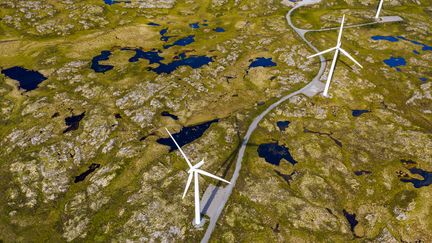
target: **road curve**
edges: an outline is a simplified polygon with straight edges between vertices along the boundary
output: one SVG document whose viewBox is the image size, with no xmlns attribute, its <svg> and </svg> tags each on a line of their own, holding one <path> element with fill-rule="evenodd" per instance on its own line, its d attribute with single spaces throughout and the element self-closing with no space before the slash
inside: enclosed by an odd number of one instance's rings
<svg viewBox="0 0 432 243">
<path fill-rule="evenodd" d="M 224 195 L 222 199 L 218 200 L 217 204 L 217 208 L 215 214 L 211 218 L 205 234 L 200 243 L 206 243 L 208 242 L 215 227 L 218 219 L 222 212 L 224 207 L 230 196 L 232 192 L 239 175 L 245 151 L 249 140 L 252 134 L 257 127 L 259 123 L 269 112 L 282 103 L 294 96 L 307 91 L 310 89 L 314 89 L 314 86 L 320 86 L 320 78 L 324 72 L 326 64 L 325 58 L 321 55 L 319 56 L 321 65 L 319 71 L 312 81 L 307 84 L 306 86 L 301 89 L 291 93 L 283 97 L 271 105 L 264 111 L 255 118 L 249 127 L 246 134 L 243 139 L 241 146 L 238 153 L 235 170 L 229 185 L 224 188 Z M 295 31 L 307 44 L 310 47 L 315 51 L 318 52 L 318 49 L 309 42 L 305 37 L 305 34 L 310 30 L 306 30 L 295 27 L 292 23 L 291 19 L 291 15 L 295 9 L 303 6 L 317 3 L 322 0 L 304 0 L 299 2 L 288 12 L 286 16 L 288 23 Z"/>
<path fill-rule="evenodd" d="M 320 93 L 323 89 L 324 84 L 319 81 L 320 77 L 323 75 L 327 63 L 323 55 L 319 55 L 320 61 L 320 68 L 316 76 L 305 86 L 301 89 L 291 93 L 283 97 L 271 105 L 254 119 L 249 127 L 239 150 L 236 162 L 234 173 L 229 185 L 224 188 L 217 187 L 212 190 L 213 202 L 211 198 L 210 198 L 206 205 L 213 204 L 212 206 L 216 207 L 210 218 L 210 221 L 205 234 L 200 243 L 207 243 L 210 239 L 211 235 L 222 212 L 232 192 L 239 175 L 244 155 L 249 139 L 261 120 L 272 110 L 279 105 L 292 97 L 302 93 L 310 97 Z M 340 27 L 317 29 L 319 30 L 309 30 L 298 28 L 292 23 L 291 16 L 294 10 L 303 6 L 315 4 L 321 2 L 321 0 L 303 0 L 296 3 L 296 5 L 287 13 L 286 17 L 288 24 L 300 37 L 308 46 L 316 52 L 320 51 L 309 41 L 304 37 L 307 32 L 318 32 L 338 29 Z M 404 21 L 400 16 L 385 16 L 380 18 L 380 20 L 362 24 L 348 25 L 343 28 L 363 27 L 362 26 L 385 23 Z M 216 197 L 213 195 L 218 193 L 219 189 L 223 195 L 220 197 Z"/>
</svg>

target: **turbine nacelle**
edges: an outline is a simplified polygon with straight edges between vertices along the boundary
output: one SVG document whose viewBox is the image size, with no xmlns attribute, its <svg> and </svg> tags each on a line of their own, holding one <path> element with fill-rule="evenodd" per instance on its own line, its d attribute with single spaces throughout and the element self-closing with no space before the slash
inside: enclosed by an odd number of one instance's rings
<svg viewBox="0 0 432 243">
<path fill-rule="evenodd" d="M 200 162 L 196 164 L 191 167 L 190 168 L 188 171 L 188 173 L 191 173 L 195 171 L 201 167 L 204 163 L 204 160 L 201 160 Z"/>
</svg>

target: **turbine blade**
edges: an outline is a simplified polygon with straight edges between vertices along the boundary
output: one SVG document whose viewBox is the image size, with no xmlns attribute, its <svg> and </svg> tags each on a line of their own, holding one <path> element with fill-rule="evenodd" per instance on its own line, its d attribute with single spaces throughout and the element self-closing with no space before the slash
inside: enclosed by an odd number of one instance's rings
<svg viewBox="0 0 432 243">
<path fill-rule="evenodd" d="M 307 57 L 308 59 L 313 57 L 327 53 L 332 51 L 336 49 L 338 47 L 335 47 L 328 49 L 315 54 Z"/>
<path fill-rule="evenodd" d="M 193 173 L 189 173 L 188 179 L 187 182 L 182 198 L 184 198 L 189 188 L 193 178 Z"/>
<path fill-rule="evenodd" d="M 340 47 L 340 51 L 346 56 L 350 59 L 361 68 L 363 68 L 363 66 L 352 57 L 348 52 L 341 48 Z"/>
<path fill-rule="evenodd" d="M 345 19 L 345 15 L 343 15 L 343 16 L 339 32 L 338 39 L 337 43 L 340 44 L 341 42 L 341 40 L 343 29 Z"/>
<path fill-rule="evenodd" d="M 196 172 L 203 175 L 219 180 L 224 182 L 230 184 L 230 182 L 226 180 L 214 175 L 200 169 L 197 169 Z"/>
<path fill-rule="evenodd" d="M 201 160 L 201 161 L 194 165 L 193 166 L 194 169 L 198 169 L 200 167 L 204 164 L 204 160 Z"/>
<path fill-rule="evenodd" d="M 185 159 L 189 166 L 190 167 L 192 167 L 192 165 L 190 161 L 189 160 L 186 155 L 176 141 L 167 128 L 165 128 L 165 129 L 175 144 L 179 150 L 182 155 Z"/>
</svg>

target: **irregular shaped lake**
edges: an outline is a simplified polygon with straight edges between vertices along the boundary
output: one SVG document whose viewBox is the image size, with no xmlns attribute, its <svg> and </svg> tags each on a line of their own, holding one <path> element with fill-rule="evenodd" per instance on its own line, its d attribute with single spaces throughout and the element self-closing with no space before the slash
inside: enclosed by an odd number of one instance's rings
<svg viewBox="0 0 432 243">
<path fill-rule="evenodd" d="M 426 186 L 428 186 L 432 184 L 432 172 L 425 171 L 419 168 L 410 168 L 409 170 L 412 174 L 416 174 L 421 176 L 424 179 L 408 178 L 402 178 L 401 181 L 404 182 L 408 183 L 408 182 L 413 184 L 415 188 L 420 188 Z"/>
<path fill-rule="evenodd" d="M 356 219 L 356 214 L 353 213 L 353 214 L 348 213 L 344 208 L 343 213 L 344 215 L 348 222 L 349 222 L 350 226 L 352 232 L 354 232 L 354 230 L 355 226 L 359 223 L 358 222 Z"/>
<path fill-rule="evenodd" d="M 72 116 L 68 117 L 65 118 L 65 123 L 68 127 L 62 132 L 65 133 L 76 130 L 79 128 L 79 124 L 82 119 L 84 118 L 85 114 L 85 112 L 84 112 L 79 115 Z"/>
<path fill-rule="evenodd" d="M 194 37 L 195 37 L 194 35 L 190 35 L 190 36 L 185 37 L 176 41 L 172 44 L 168 45 L 164 45 L 165 50 L 166 49 L 170 48 L 174 46 L 186 46 L 194 42 L 195 41 Z"/>
<path fill-rule="evenodd" d="M 114 68 L 114 66 L 110 65 L 103 65 L 99 64 L 99 61 L 103 61 L 108 60 L 111 55 L 111 51 L 110 51 L 104 50 L 106 51 L 102 51 L 100 55 L 94 57 L 92 60 L 91 68 L 96 72 L 100 73 L 104 73 Z"/>
<path fill-rule="evenodd" d="M 289 149 L 284 146 L 278 145 L 278 143 L 266 143 L 268 144 L 263 144 L 259 145 L 257 150 L 259 157 L 263 158 L 269 163 L 274 165 L 279 166 L 280 164 L 281 159 L 285 159 L 293 165 L 297 163 L 292 156 L 289 151 Z"/>
<path fill-rule="evenodd" d="M 414 44 L 422 47 L 422 51 L 432 51 L 432 46 L 427 45 L 414 40 L 411 40 L 406 38 L 402 36 L 398 36 L 398 38 L 403 40 L 408 41 Z"/>
<path fill-rule="evenodd" d="M 18 81 L 19 83 L 19 88 L 24 90 L 26 91 L 30 91 L 36 89 L 40 83 L 47 79 L 47 78 L 37 71 L 29 70 L 22 67 L 17 66 L 2 70 L 1 73 L 10 78 Z"/>
<path fill-rule="evenodd" d="M 282 131 L 285 131 L 288 127 L 290 123 L 289 121 L 278 121 L 277 124 L 278 128 Z"/>
<path fill-rule="evenodd" d="M 393 36 L 382 36 L 378 35 L 376 36 L 372 36 L 371 39 L 374 40 L 385 40 L 391 42 L 398 42 L 399 40 L 399 39 Z"/>
<path fill-rule="evenodd" d="M 77 176 L 75 178 L 74 182 L 77 183 L 83 181 L 86 177 L 92 173 L 98 168 L 100 167 L 100 164 L 92 163 L 88 168 L 88 170 Z"/>
<path fill-rule="evenodd" d="M 167 64 L 160 62 L 165 59 L 159 55 L 162 51 L 151 50 L 153 51 L 144 51 L 140 49 L 122 48 L 122 50 L 133 50 L 137 53 L 129 59 L 129 62 L 136 62 L 140 60 L 138 59 L 143 59 L 148 60 L 151 64 L 156 63 L 160 65 L 155 68 L 148 69 L 158 74 L 164 73 L 169 74 L 181 66 L 188 66 L 194 69 L 199 68 L 203 66 L 208 64 L 214 60 L 210 57 L 204 56 L 194 56 L 194 55 L 187 57 L 184 52 L 180 54 L 174 58 L 175 60 Z"/>
<path fill-rule="evenodd" d="M 183 127 L 179 133 L 173 134 L 172 135 L 179 145 L 181 147 L 194 141 L 202 136 L 205 132 L 213 123 L 217 123 L 220 119 L 216 119 L 211 121 L 196 125 L 187 127 Z M 170 137 L 166 138 L 158 138 L 157 143 L 171 147 L 170 148 L 170 152 L 177 150 L 177 148 L 174 143 Z"/>
<path fill-rule="evenodd" d="M 253 60 L 249 66 L 249 68 L 260 67 L 272 67 L 277 65 L 276 63 L 272 61 L 272 58 L 269 58 L 259 57 L 254 60 Z"/>
<path fill-rule="evenodd" d="M 387 66 L 391 67 L 395 67 L 398 71 L 400 71 L 399 66 L 406 66 L 406 64 L 407 64 L 405 59 L 401 57 L 390 57 L 389 59 L 385 59 L 384 62 Z"/>
<path fill-rule="evenodd" d="M 123 48 L 121 49 L 124 50 L 133 50 L 135 51 L 135 55 L 129 59 L 129 62 L 138 62 L 140 58 L 141 59 L 149 60 L 150 64 L 156 63 L 160 63 L 160 62 L 165 59 L 159 55 L 160 51 L 144 51 L 140 49 L 136 48 L 137 49 Z"/>
<path fill-rule="evenodd" d="M 161 36 L 160 40 L 166 42 L 171 38 L 172 38 L 172 36 L 168 36 L 166 35 L 168 31 L 168 28 L 164 28 L 166 29 L 163 29 L 159 32 Z"/>
<path fill-rule="evenodd" d="M 408 41 L 414 44 L 422 47 L 422 51 L 432 51 L 432 46 L 430 46 L 414 40 L 411 40 L 402 36 L 396 36 L 398 37 L 390 36 L 382 36 L 376 35 L 378 36 L 372 36 L 371 39 L 376 40 L 384 40 L 392 42 L 397 42 L 400 40 Z M 414 52 L 415 54 L 419 54 L 419 52 L 415 50 Z"/>
<path fill-rule="evenodd" d="M 191 56 L 187 57 L 183 54 L 180 55 L 181 60 L 175 60 L 169 64 L 159 63 L 160 64 L 157 68 L 153 68 L 149 69 L 159 74 L 166 73 L 168 74 L 172 72 L 181 66 L 188 66 L 194 69 L 199 68 L 203 66 L 208 64 L 214 60 L 210 57 L 204 56 Z"/>
</svg>

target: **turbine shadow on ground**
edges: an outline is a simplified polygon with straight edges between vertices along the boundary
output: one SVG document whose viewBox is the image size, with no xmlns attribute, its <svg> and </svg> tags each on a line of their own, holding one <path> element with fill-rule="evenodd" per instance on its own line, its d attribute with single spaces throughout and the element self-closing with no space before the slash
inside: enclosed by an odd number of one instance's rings
<svg viewBox="0 0 432 243">
<path fill-rule="evenodd" d="M 225 167 L 224 172 L 223 170 L 222 179 L 226 177 L 231 167 L 235 161 L 236 156 L 242 144 L 242 140 L 240 139 L 239 138 L 240 141 L 237 146 L 236 148 L 223 163 L 221 167 L 217 170 L 217 173 L 223 168 Z M 222 184 L 222 182 L 218 181 L 211 193 L 210 197 L 209 198 L 203 207 L 201 214 L 204 215 L 208 212 L 208 210 L 214 199 L 218 191 Z M 238 132 L 238 136 L 240 136 L 239 134 Z"/>
</svg>

